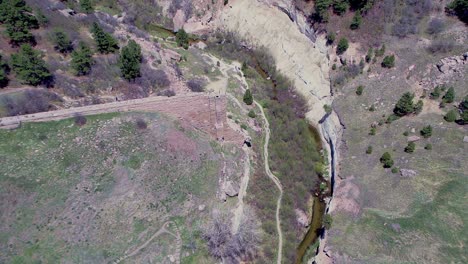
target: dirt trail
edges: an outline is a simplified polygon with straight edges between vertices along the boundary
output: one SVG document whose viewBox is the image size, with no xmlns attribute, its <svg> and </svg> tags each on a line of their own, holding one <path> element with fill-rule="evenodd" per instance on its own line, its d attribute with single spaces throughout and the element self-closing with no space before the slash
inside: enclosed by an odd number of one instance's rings
<svg viewBox="0 0 468 264">
<path fill-rule="evenodd" d="M 280 216 L 280 212 L 281 202 L 283 194 L 283 189 L 281 183 L 277 177 L 271 172 L 269 165 L 269 155 L 268 148 L 270 137 L 270 131 L 268 119 L 267 119 L 262 106 L 256 101 L 253 102 L 257 105 L 261 112 L 262 117 L 264 120 L 265 135 L 264 152 L 264 157 L 265 171 L 270 179 L 275 183 L 280 192 L 280 194 L 277 201 L 276 216 L 277 229 L 279 238 L 278 241 L 278 256 L 277 263 L 280 264 L 282 259 L 282 247 L 283 241 L 281 227 Z"/>
<path fill-rule="evenodd" d="M 154 239 L 161 235 L 165 233 L 169 234 L 175 237 L 176 239 L 176 252 L 175 256 L 176 260 L 175 263 L 180 263 L 180 259 L 181 239 L 180 234 L 176 225 L 176 229 L 177 233 L 176 235 L 165 228 L 170 224 L 174 224 L 176 223 L 170 221 L 165 223 L 164 222 L 163 226 L 146 241 L 134 250 L 129 253 L 125 253 L 124 256 L 121 257 L 115 261 L 114 260 L 114 264 L 117 264 L 122 262 L 128 258 L 129 258 L 136 255 L 142 250 L 148 246 Z"/>
<path fill-rule="evenodd" d="M 264 150 L 264 159 L 265 171 L 267 175 L 275 184 L 279 190 L 280 194 L 277 201 L 277 206 L 275 216 L 278 235 L 278 252 L 277 263 L 281 264 L 282 260 L 282 256 L 283 238 L 281 228 L 280 212 L 281 204 L 283 193 L 283 189 L 280 181 L 271 171 L 269 165 L 269 155 L 268 148 L 270 137 L 270 132 L 269 123 L 264 111 L 261 105 L 256 101 L 254 101 L 255 105 L 260 109 L 262 117 L 264 120 L 265 137 Z M 245 87 L 240 87 L 244 91 L 249 88 L 248 84 L 244 76 L 240 71 L 240 63 L 236 62 L 233 63 L 226 68 L 227 64 L 220 60 L 221 71 L 227 80 L 227 72 L 230 67 L 234 72 L 240 74 L 234 74 L 235 77 L 242 82 Z M 228 93 L 228 97 L 233 97 L 238 103 L 238 101 L 235 97 Z M 213 60 L 216 59 L 212 56 L 209 57 Z M 244 107 L 240 104 L 238 104 L 243 109 Z M 244 209 L 241 209 L 238 207 L 237 211 Z M 239 213 L 242 214 L 243 210 Z M 248 177 L 247 179 L 246 179 L 248 184 Z M 247 189 L 247 183 L 245 187 Z M 236 220 L 240 221 L 240 218 Z M 238 225 L 240 223 L 235 223 Z M 240 204 L 243 205 L 243 202 Z M 244 182 L 245 176 L 243 180 Z M 242 191 L 242 185 L 241 188 Z"/>
</svg>

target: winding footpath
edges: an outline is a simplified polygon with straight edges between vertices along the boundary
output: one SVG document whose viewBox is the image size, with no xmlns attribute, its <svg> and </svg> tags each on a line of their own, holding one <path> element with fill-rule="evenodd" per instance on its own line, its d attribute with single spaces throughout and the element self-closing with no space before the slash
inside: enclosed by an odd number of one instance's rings
<svg viewBox="0 0 468 264">
<path fill-rule="evenodd" d="M 280 181 L 271 171 L 269 165 L 269 155 L 268 148 L 270 137 L 270 132 L 269 123 L 262 106 L 256 101 L 254 102 L 260 110 L 263 118 L 265 122 L 264 123 L 265 134 L 264 153 L 264 159 L 265 171 L 270 179 L 275 183 L 280 192 L 277 202 L 276 214 L 276 218 L 278 237 L 278 253 L 277 264 L 281 264 L 282 258 L 283 237 L 282 236 L 280 217 L 280 212 L 281 202 L 283 194 L 283 189 Z"/>
</svg>

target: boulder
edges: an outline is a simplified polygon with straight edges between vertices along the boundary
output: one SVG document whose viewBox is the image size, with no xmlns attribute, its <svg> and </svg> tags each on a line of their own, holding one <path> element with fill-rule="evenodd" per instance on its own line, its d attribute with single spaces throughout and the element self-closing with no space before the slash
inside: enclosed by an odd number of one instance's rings
<svg viewBox="0 0 468 264">
<path fill-rule="evenodd" d="M 410 177 L 414 177 L 418 175 L 417 171 L 409 169 L 400 169 L 400 173 L 401 177 L 405 177 L 406 178 Z"/>
<path fill-rule="evenodd" d="M 229 197 L 233 197 L 238 195 L 240 187 L 238 184 L 232 181 L 227 181 L 224 186 L 224 191 Z"/>
<path fill-rule="evenodd" d="M 408 142 L 412 142 L 419 141 L 421 138 L 418 136 L 409 136 L 407 139 Z"/>
<path fill-rule="evenodd" d="M 468 136 L 464 136 L 463 141 L 463 142 L 468 143 Z"/>
<path fill-rule="evenodd" d="M 179 9 L 175 14 L 173 18 L 174 30 L 175 31 L 177 31 L 183 28 L 184 24 L 186 20 L 186 19 L 185 15 L 183 11 Z"/>
</svg>

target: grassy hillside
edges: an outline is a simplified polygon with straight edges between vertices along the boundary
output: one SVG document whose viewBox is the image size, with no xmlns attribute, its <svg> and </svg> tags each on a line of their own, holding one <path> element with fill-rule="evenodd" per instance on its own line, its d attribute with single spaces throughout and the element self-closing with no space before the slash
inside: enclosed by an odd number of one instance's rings
<svg viewBox="0 0 468 264">
<path fill-rule="evenodd" d="M 0 169 L 1 217 L 1 262 L 14 263 L 58 262 L 65 259 L 75 262 L 111 262 L 143 244 L 167 222 L 172 221 L 167 230 L 182 237 L 181 241 L 169 234 L 154 238 L 148 247 L 134 256 L 131 261 L 145 261 L 168 262 L 170 255 L 178 256 L 177 248 L 183 248 L 183 256 L 189 257 L 187 261 L 202 260 L 206 251 L 200 236 L 201 225 L 207 217 L 211 202 L 215 200 L 220 157 L 213 148 L 213 143 L 204 136 L 157 114 L 112 114 L 87 117 L 87 123 L 82 126 L 76 125 L 73 119 L 55 122 L 25 124 L 22 128 L 12 131 L 0 130 L 0 158 L 2 165 Z M 205 210 L 199 210 L 199 206 L 207 206 Z"/>
</svg>

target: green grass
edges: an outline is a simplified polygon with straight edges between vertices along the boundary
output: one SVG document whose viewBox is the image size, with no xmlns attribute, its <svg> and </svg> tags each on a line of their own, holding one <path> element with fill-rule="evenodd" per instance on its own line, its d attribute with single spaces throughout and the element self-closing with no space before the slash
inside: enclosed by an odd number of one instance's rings
<svg viewBox="0 0 468 264">
<path fill-rule="evenodd" d="M 19 263 L 34 263 L 38 261 L 54 263 L 67 259 L 79 262 L 102 263 L 119 257 L 130 247 L 140 244 L 151 235 L 151 230 L 141 238 L 137 236 L 149 228 L 160 226 L 167 220 L 167 216 L 182 216 L 180 226 L 185 226 L 197 219 L 205 219 L 215 195 L 219 165 L 217 155 L 210 145 L 211 141 L 205 136 L 186 129 L 182 132 L 197 144 L 195 156 L 189 158 L 184 151 L 167 152 L 165 134 L 183 129 L 171 120 L 156 114 L 127 113 L 123 114 L 110 114 L 87 117 L 87 124 L 81 127 L 75 125 L 73 119 L 41 123 L 27 123 L 17 130 L 0 130 L 0 198 L 13 207 L 14 211 L 3 212 L 4 221 L 0 226 L 4 231 L 0 237 L 0 251 L 5 252 L 0 261 Z M 190 197 L 206 204 L 207 210 L 187 216 L 184 205 Z M 135 122 L 136 118 L 143 118 L 150 124 L 158 124 L 143 130 L 136 128 Z M 158 240 L 153 246 L 165 252 L 169 244 Z M 16 236 L 22 239 L 11 249 L 7 248 L 9 241 Z M 202 247 L 204 242 L 199 238 L 195 241 L 196 247 Z M 75 234 L 78 227 L 81 231 Z M 200 255 L 206 255 L 204 250 Z"/>
</svg>

